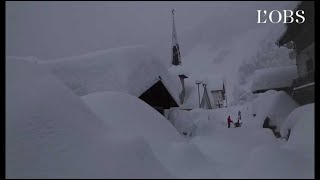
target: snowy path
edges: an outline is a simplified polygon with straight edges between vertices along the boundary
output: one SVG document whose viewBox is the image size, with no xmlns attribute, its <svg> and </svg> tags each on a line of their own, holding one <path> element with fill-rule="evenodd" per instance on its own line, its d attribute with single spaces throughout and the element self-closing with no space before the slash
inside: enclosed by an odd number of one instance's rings
<svg viewBox="0 0 320 180">
<path fill-rule="evenodd" d="M 226 128 L 217 130 L 210 135 L 204 136 L 197 136 L 190 140 L 190 143 L 195 144 L 203 154 L 207 156 L 210 161 L 216 164 L 216 167 L 215 167 L 221 178 L 227 178 L 239 169 L 248 158 L 251 152 L 256 148 L 263 145 L 274 146 L 279 144 L 273 136 L 272 132 L 267 129 L 258 130 L 251 128 L 240 127 L 242 128 Z"/>
<path fill-rule="evenodd" d="M 313 177 L 313 162 L 312 149 L 312 138 L 308 142 L 304 139 L 298 139 L 291 134 L 288 142 L 282 139 L 277 139 L 273 134 L 272 130 L 261 127 L 261 123 L 257 121 L 256 117 L 252 116 L 251 106 L 246 105 L 212 110 L 207 113 L 201 112 L 203 124 L 196 130 L 196 135 L 189 140 L 189 145 L 195 145 L 199 152 L 206 159 L 206 163 L 211 167 L 202 168 L 201 172 L 209 176 L 211 172 L 211 176 L 221 178 L 259 178 L 306 178 Z M 238 128 L 227 128 L 226 118 L 229 114 L 235 122 L 239 109 L 242 113 L 242 126 Z M 302 124 L 299 131 L 307 131 L 314 125 L 306 125 Z M 310 106 L 295 113 L 301 115 L 302 110 L 312 115 L 312 110 Z M 188 173 L 196 173 L 200 170 L 190 169 Z M 197 119 L 200 117 L 193 111 L 193 118 Z M 304 132 L 305 136 L 311 137 L 312 133 L 308 133 Z M 315 119 L 310 115 L 309 120 Z M 303 115 L 304 120 L 308 115 Z M 208 121 L 204 121 L 208 115 Z M 190 164 L 194 161 L 189 159 Z M 292 144 L 297 144 L 297 146 L 292 146 Z M 301 133 L 296 135 L 300 137 Z M 181 149 L 182 153 L 185 149 Z M 194 152 L 193 156 L 197 155 Z"/>
<path fill-rule="evenodd" d="M 260 146 L 278 146 L 280 145 L 270 129 L 257 128 L 255 121 L 253 119 L 251 105 L 240 105 L 221 109 L 207 110 L 200 109 L 189 112 L 178 112 L 172 117 L 176 118 L 181 125 L 180 129 L 184 131 L 183 125 L 186 125 L 186 122 L 197 124 L 197 129 L 194 130 L 195 136 L 189 139 L 189 144 L 194 146 L 198 149 L 197 153 L 203 155 L 207 165 L 209 163 L 212 168 L 201 169 L 203 172 L 208 170 L 207 175 L 211 170 L 211 175 L 214 171 L 216 177 L 221 178 L 225 178 L 232 177 L 232 174 L 238 172 L 249 157 L 251 152 Z M 239 110 L 242 112 L 242 127 L 236 128 L 231 124 L 231 128 L 227 128 L 226 118 L 229 114 L 232 120 L 236 122 L 236 118 Z M 190 169 L 184 172 L 194 171 L 194 169 Z M 189 158 L 189 163 L 195 162 Z M 196 151 L 192 156 L 197 156 Z M 181 153 L 186 149 L 181 149 Z"/>
</svg>

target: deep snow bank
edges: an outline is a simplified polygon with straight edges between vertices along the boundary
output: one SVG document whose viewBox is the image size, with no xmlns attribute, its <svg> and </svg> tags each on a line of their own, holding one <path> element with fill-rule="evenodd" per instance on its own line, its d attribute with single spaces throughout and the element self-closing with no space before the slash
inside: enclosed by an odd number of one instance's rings
<svg viewBox="0 0 320 180">
<path fill-rule="evenodd" d="M 190 142 L 196 145 L 202 153 L 208 157 L 210 161 L 217 164 L 215 169 L 219 172 L 220 178 L 310 178 L 314 178 L 314 104 L 299 107 L 293 110 L 288 117 L 288 122 L 282 124 L 282 128 L 290 127 L 291 134 L 287 143 L 283 142 L 281 143 L 276 139 L 271 130 L 262 128 L 261 122 L 254 118 L 251 113 L 250 104 L 226 108 L 210 110 L 210 117 L 209 121 L 205 127 L 209 129 L 209 133 L 193 137 Z M 227 128 L 226 120 L 226 116 L 236 117 L 238 109 L 242 111 L 242 127 L 238 128 Z M 286 110 L 289 107 L 282 107 L 287 104 L 275 103 L 275 107 Z M 267 110 L 271 110 L 267 106 L 265 110 L 269 113 Z M 271 98 L 270 101 L 279 101 L 274 99 Z M 259 122 L 261 126 L 257 126 L 257 122 Z M 264 102 L 268 104 L 267 98 Z"/>
<path fill-rule="evenodd" d="M 79 97 L 74 94 L 58 80 L 52 75 L 37 65 L 22 61 L 10 59 L 6 61 L 6 177 L 9 178 L 173 178 L 158 160 L 147 143 L 143 138 L 135 137 L 131 138 L 119 136 L 115 133 L 93 113 Z M 140 124 L 136 126 L 144 126 Z"/>
<path fill-rule="evenodd" d="M 215 168 L 219 173 L 220 178 L 229 178 L 234 172 L 238 172 L 238 169 L 242 167 L 252 152 L 253 149 L 261 145 L 266 145 L 271 147 L 279 144 L 275 137 L 270 129 L 258 129 L 248 128 L 244 126 L 240 128 L 217 128 L 213 130 L 210 134 L 203 136 L 196 136 L 190 140 L 191 144 L 196 145 L 203 154 L 209 158 L 207 159 L 217 165 Z M 238 178 L 235 176 L 231 178 Z"/>
<path fill-rule="evenodd" d="M 288 129 L 291 129 L 291 131 L 288 142 L 280 146 L 260 146 L 254 149 L 247 160 L 242 167 L 228 176 L 228 178 L 284 178 L 288 179 L 297 178 L 314 178 L 315 169 L 314 166 L 314 127 L 314 104 L 308 104 L 295 109 L 288 115 L 287 119 L 282 126 L 282 136 L 287 136 Z"/>
<path fill-rule="evenodd" d="M 289 115 L 286 121 L 282 127 L 282 131 L 281 132 L 285 137 L 289 131 L 286 130 L 291 129 L 291 131 L 288 142 L 285 146 L 291 149 L 297 150 L 297 151 L 305 153 L 306 155 L 312 159 L 314 159 L 314 148 L 315 142 L 314 135 L 315 137 L 314 131 L 315 127 L 314 120 L 315 122 L 314 109 L 314 103 L 310 104 L 308 104 L 297 108 L 289 114 Z"/>
<path fill-rule="evenodd" d="M 177 109 L 171 109 L 169 119 L 173 125 L 179 132 L 181 134 L 187 137 L 193 137 L 200 134 L 204 134 L 206 133 L 208 129 L 206 127 L 208 123 L 209 119 L 209 115 L 207 110 L 198 108 L 190 111 Z"/>
<path fill-rule="evenodd" d="M 243 122 L 243 127 L 262 128 L 264 121 L 268 116 L 271 120 L 271 124 L 276 125 L 279 131 L 283 123 L 287 117 L 294 109 L 298 107 L 298 105 L 286 92 L 280 91 L 269 90 L 268 92 L 262 93 L 257 94 L 257 97 L 251 101 L 241 105 L 229 106 L 231 107 L 209 110 L 210 114 L 210 122 L 212 123 L 212 127 L 215 126 L 222 126 L 227 127 L 227 118 L 230 114 L 231 119 L 236 122 L 238 118 L 238 111 L 241 111 L 241 118 L 240 122 Z"/>
<path fill-rule="evenodd" d="M 230 178 L 236 178 L 243 179 L 247 178 L 254 179 L 264 179 L 277 178 L 286 179 L 309 178 L 314 178 L 314 166 L 309 160 L 305 158 L 299 153 L 277 146 L 273 146 L 271 147 L 266 145 L 255 148 L 251 153 L 247 160 L 242 167 L 237 170 L 232 172 L 225 177 Z"/>
<path fill-rule="evenodd" d="M 169 142 L 178 141 L 182 140 L 180 135 L 175 128 L 171 125 L 169 121 L 147 104 L 141 100 L 136 97 L 126 94 L 115 92 L 98 92 L 100 93 L 95 93 L 84 96 L 82 98 L 88 105 L 97 115 L 102 120 L 107 124 L 118 131 L 119 133 L 124 134 L 131 136 L 140 136 L 146 139 L 150 143 L 152 147 L 165 145 Z"/>
<path fill-rule="evenodd" d="M 270 117 L 270 123 L 277 126 L 277 131 L 280 131 L 280 129 L 283 123 L 291 111 L 298 107 L 298 104 L 292 99 L 293 98 L 283 91 L 278 91 L 270 90 L 264 93 L 260 93 L 256 99 L 252 101 L 252 113 L 257 115 L 251 120 L 253 120 L 252 125 L 256 124 L 257 126 L 262 127 L 264 121 L 266 117 Z"/>
<path fill-rule="evenodd" d="M 206 156 L 203 155 L 196 146 L 187 142 L 178 132 L 169 121 L 148 105 L 136 97 L 129 95 L 116 92 L 101 92 L 99 93 L 95 93 L 84 96 L 82 98 L 97 115 L 110 127 L 116 132 L 117 136 L 123 136 L 140 137 L 146 140 L 159 160 L 168 170 L 172 174 L 180 178 L 213 178 L 218 177 L 213 164 L 208 161 Z"/>
<path fill-rule="evenodd" d="M 159 153 L 160 161 L 175 175 L 180 178 L 220 178 L 219 173 L 216 169 L 216 164 L 210 161 L 208 157 L 202 153 L 197 146 L 188 142 L 175 142 L 166 147 L 163 151 Z"/>
<path fill-rule="evenodd" d="M 287 117 L 289 113 L 295 109 L 298 105 L 286 92 L 270 90 L 266 92 L 258 94 L 256 98 L 250 102 L 241 105 L 237 105 L 231 106 L 227 108 L 220 108 L 208 110 L 202 109 L 195 109 L 191 111 L 180 110 L 176 109 L 172 110 L 169 118 L 180 133 L 185 132 L 189 135 L 195 136 L 196 135 L 207 135 L 216 130 L 216 129 L 227 128 L 227 119 L 229 115 L 233 122 L 237 122 L 238 118 L 238 112 L 241 111 L 241 118 L 240 122 L 243 128 L 262 128 L 264 121 L 268 116 L 271 120 L 271 124 L 276 125 L 277 127 L 277 131 L 279 131 Z"/>
</svg>

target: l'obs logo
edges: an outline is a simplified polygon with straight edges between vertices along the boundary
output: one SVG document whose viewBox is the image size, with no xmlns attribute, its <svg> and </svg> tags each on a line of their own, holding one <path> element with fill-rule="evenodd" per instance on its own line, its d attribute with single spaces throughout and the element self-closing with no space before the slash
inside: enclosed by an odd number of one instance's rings
<svg viewBox="0 0 320 180">
<path fill-rule="evenodd" d="M 296 19 L 295 19 L 292 17 L 294 13 L 292 10 L 283 10 L 282 12 L 277 10 L 273 10 L 268 13 L 267 10 L 263 10 L 261 13 L 262 10 L 257 10 L 258 15 L 258 19 L 257 23 L 267 23 L 269 19 L 269 21 L 274 24 L 283 23 L 293 23 L 294 21 L 299 24 L 301 24 L 305 22 L 304 11 L 302 10 L 298 10 L 295 12 L 296 16 L 295 15 Z M 274 17 L 275 16 L 277 17 Z"/>
</svg>

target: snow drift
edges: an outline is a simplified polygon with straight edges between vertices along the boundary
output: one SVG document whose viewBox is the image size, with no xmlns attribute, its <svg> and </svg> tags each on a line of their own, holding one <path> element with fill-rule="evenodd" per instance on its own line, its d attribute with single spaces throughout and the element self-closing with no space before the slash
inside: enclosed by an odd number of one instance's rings
<svg viewBox="0 0 320 180">
<path fill-rule="evenodd" d="M 256 147 L 252 152 L 247 160 L 242 167 L 227 177 L 230 178 L 283 178 L 287 179 L 306 178 L 314 178 L 315 169 L 314 166 L 314 150 L 315 146 L 314 135 L 314 104 L 308 104 L 294 109 L 289 115 L 286 121 L 282 126 L 282 136 L 286 136 L 288 135 L 286 130 L 291 129 L 291 131 L 288 142 L 283 144 L 282 146 L 269 146 L 265 145 Z"/>
<path fill-rule="evenodd" d="M 312 164 L 305 158 L 300 154 L 278 146 L 273 146 L 271 147 L 266 145 L 255 148 L 251 153 L 247 160 L 242 167 L 235 171 L 230 173 L 227 177 L 229 178 L 250 179 L 271 179 L 275 178 L 288 179 L 305 179 L 314 178 L 314 169 Z"/>
<path fill-rule="evenodd" d="M 93 93 L 82 97 L 82 98 L 88 105 L 92 111 L 96 113 L 99 118 L 103 120 L 105 124 L 109 125 L 121 134 L 125 134 L 129 136 L 137 136 L 145 138 L 150 145 L 154 148 L 161 148 L 161 146 L 167 145 L 166 143 L 170 142 L 179 141 L 183 140 L 180 135 L 167 119 L 166 119 L 159 113 L 147 104 L 141 100 L 136 97 L 130 95 L 117 92 L 101 92 L 97 93 Z"/>
<path fill-rule="evenodd" d="M 270 120 L 271 125 L 276 125 L 277 127 L 277 131 L 280 131 L 280 129 L 283 123 L 286 119 L 290 112 L 292 111 L 299 106 L 293 99 L 291 99 L 293 98 L 283 91 L 278 91 L 270 90 L 264 93 L 260 93 L 256 99 L 252 101 L 252 113 L 257 115 L 252 119 L 254 120 L 259 127 L 262 127 L 264 120 L 269 116 Z"/>
<path fill-rule="evenodd" d="M 199 134 L 203 134 L 206 132 L 207 128 L 202 127 L 208 124 L 209 115 L 207 110 L 202 109 L 198 108 L 199 109 L 194 109 L 190 111 L 177 109 L 171 109 L 171 113 L 170 114 L 169 119 L 179 132 L 181 134 L 187 137 L 193 137 Z"/>
<path fill-rule="evenodd" d="M 314 107 L 314 103 L 310 104 L 308 104 L 297 108 L 289 114 L 289 115 L 286 121 L 282 127 L 282 131 L 281 132 L 283 136 L 287 136 L 288 131 L 286 130 L 290 129 L 291 131 L 288 142 L 287 142 L 286 146 L 291 149 L 298 150 L 296 151 L 302 152 L 312 159 L 314 159 L 314 146 L 315 142 L 314 135 L 315 137 L 314 130 L 315 128 L 314 123 L 315 119 L 314 112 L 315 114 Z"/>
<path fill-rule="evenodd" d="M 98 118 L 83 101 L 52 75 L 37 65 L 24 61 L 11 59 L 6 61 L 6 177 L 9 178 L 171 178 L 173 177 L 162 165 L 154 154 L 149 145 L 142 137 L 132 137 L 131 138 L 120 136 L 113 132 L 111 127 Z M 141 123 L 136 126 L 143 126 Z M 169 136 L 168 131 L 165 135 Z"/>
<path fill-rule="evenodd" d="M 97 115 L 101 119 L 119 135 L 116 136 L 126 136 L 143 138 L 150 146 L 152 150 L 161 163 L 167 168 L 170 173 L 180 178 L 207 178 L 218 177 L 213 165 L 207 159 L 193 144 L 189 144 L 178 132 L 171 124 L 171 123 L 147 104 L 136 97 L 126 94 L 115 92 L 98 92 L 81 97 Z"/>
</svg>

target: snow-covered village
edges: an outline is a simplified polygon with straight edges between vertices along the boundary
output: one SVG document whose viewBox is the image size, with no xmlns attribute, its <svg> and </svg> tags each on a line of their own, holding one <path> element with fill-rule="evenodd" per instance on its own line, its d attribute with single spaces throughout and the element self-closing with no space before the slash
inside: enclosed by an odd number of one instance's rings
<svg viewBox="0 0 320 180">
<path fill-rule="evenodd" d="M 314 71 L 315 67 L 314 34 L 314 1 L 228 2 L 171 2 L 167 1 L 149 2 L 74 2 L 23 2 L 6 2 L 6 26 L 5 97 L 6 103 L 5 136 L 5 178 L 150 178 L 154 179 L 167 178 L 183 179 L 188 178 L 230 179 L 300 178 L 307 179 L 315 177 L 314 102 Z"/>
</svg>

